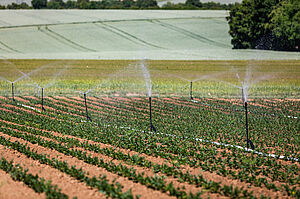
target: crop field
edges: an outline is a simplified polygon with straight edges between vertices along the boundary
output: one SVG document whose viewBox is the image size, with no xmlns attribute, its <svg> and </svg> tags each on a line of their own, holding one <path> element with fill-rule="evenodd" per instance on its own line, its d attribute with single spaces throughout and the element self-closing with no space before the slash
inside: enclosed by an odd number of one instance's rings
<svg viewBox="0 0 300 199">
<path fill-rule="evenodd" d="M 300 152 L 299 119 L 300 115 L 299 76 L 299 61 L 164 61 L 146 60 L 139 62 L 124 60 L 2 60 L 0 70 L 1 83 L 0 88 L 0 149 L 1 153 L 0 168 L 0 197 L 7 198 L 107 198 L 274 198 L 300 198 Z M 239 79 L 256 78 L 253 84 L 249 84 L 248 97 L 248 110 L 249 138 L 255 146 L 255 150 L 247 149 L 245 122 L 246 117 L 241 96 L 241 90 L 231 85 L 239 85 Z M 190 82 L 185 80 L 193 81 L 193 100 L 190 99 Z M 14 102 L 12 99 L 11 86 L 10 82 L 14 82 Z M 150 121 L 157 130 L 150 129 Z M 149 105 L 149 96 L 152 100 L 152 109 Z M 45 89 L 41 97 L 41 88 Z"/>
<path fill-rule="evenodd" d="M 32 10 L 4 10 L 0 12 L 0 54 L 2 58 L 11 59 L 108 59 L 113 60 L 117 59 L 128 60 L 146 59 L 165 60 L 246 60 L 259 59 L 263 60 L 282 59 L 290 59 L 295 60 L 299 59 L 299 53 L 291 52 L 283 52 L 248 50 L 233 50 L 230 42 L 231 38 L 228 33 L 229 27 L 226 18 L 228 15 L 228 11 L 216 11 L 212 10 L 206 11 L 184 11 L 142 10 Z"/>
</svg>

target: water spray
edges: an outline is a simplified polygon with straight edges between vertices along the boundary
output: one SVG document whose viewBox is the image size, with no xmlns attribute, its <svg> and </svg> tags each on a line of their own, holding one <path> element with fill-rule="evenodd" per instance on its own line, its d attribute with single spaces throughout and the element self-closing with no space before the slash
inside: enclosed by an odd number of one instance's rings
<svg viewBox="0 0 300 199">
<path fill-rule="evenodd" d="M 12 97 L 13 101 L 15 101 L 14 96 L 14 83 L 12 81 L 11 85 L 12 83 Z"/>
<path fill-rule="evenodd" d="M 44 107 L 43 106 L 43 92 L 44 88 L 40 88 L 42 89 L 42 111 L 46 111 Z"/>
<path fill-rule="evenodd" d="M 152 121 L 152 113 L 151 108 L 152 110 L 151 106 L 151 102 L 152 100 L 150 96 L 149 99 L 149 103 L 150 117 L 150 131 L 156 132 L 156 128 L 153 126 Z"/>
<path fill-rule="evenodd" d="M 192 94 L 192 84 L 193 82 L 191 80 L 190 85 L 190 99 L 193 100 L 194 100 Z"/>
<path fill-rule="evenodd" d="M 86 114 L 87 120 L 91 121 L 92 122 L 91 118 L 88 116 L 88 112 L 86 98 L 86 93 L 84 93 L 85 106 L 86 110 Z"/>
</svg>

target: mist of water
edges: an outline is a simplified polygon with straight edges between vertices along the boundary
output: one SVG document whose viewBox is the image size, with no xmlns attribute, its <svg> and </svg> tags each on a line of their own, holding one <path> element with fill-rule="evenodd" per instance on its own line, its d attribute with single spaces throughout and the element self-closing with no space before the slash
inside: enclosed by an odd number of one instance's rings
<svg viewBox="0 0 300 199">
<path fill-rule="evenodd" d="M 118 70 L 117 72 L 111 74 L 102 81 L 101 83 L 97 84 L 91 88 L 85 91 L 80 90 L 78 91 L 74 91 L 81 94 L 88 94 L 95 90 L 97 88 L 102 85 L 104 85 L 111 81 L 113 78 L 120 77 L 120 73 L 121 75 L 124 71 L 128 70 L 128 67 L 123 68 L 122 70 Z"/>
<path fill-rule="evenodd" d="M 7 82 L 12 83 L 12 82 L 4 77 L 0 76 L 0 80 L 1 79 Z"/>
<path fill-rule="evenodd" d="M 148 92 L 148 95 L 150 98 L 152 94 L 152 90 L 151 77 L 146 65 L 144 60 L 143 59 L 140 63 L 140 65 L 144 78 L 147 88 Z"/>
<path fill-rule="evenodd" d="M 243 103 L 244 103 L 248 101 L 249 91 L 252 85 L 256 84 L 261 81 L 264 80 L 266 80 L 274 77 L 270 75 L 265 75 L 254 77 L 252 72 L 253 68 L 252 66 L 248 66 L 246 69 L 243 79 L 237 71 L 235 75 L 237 79 L 239 84 L 234 84 L 227 81 L 219 80 L 217 81 L 224 83 L 225 83 L 236 88 L 242 89 L 241 90 Z M 232 69 L 234 69 L 233 67 Z"/>
</svg>

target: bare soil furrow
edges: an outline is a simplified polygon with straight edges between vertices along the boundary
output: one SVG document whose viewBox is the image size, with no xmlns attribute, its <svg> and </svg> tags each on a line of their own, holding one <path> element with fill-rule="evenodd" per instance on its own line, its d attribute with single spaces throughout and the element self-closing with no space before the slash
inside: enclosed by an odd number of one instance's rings
<svg viewBox="0 0 300 199">
<path fill-rule="evenodd" d="M 16 181 L 13 180 L 9 174 L 2 170 L 0 170 L 0 199 L 15 199 L 19 198 L 26 199 L 30 199 L 34 198 L 37 199 L 44 198 L 46 197 L 44 193 L 43 194 L 39 194 L 34 191 L 34 190 L 30 188 L 22 182 Z M 2 148 L 1 144 L 0 147 L 0 148 Z M 0 149 L 0 150 L 1 152 L 2 150 Z M 2 157 L 1 155 L 0 159 Z"/>
<path fill-rule="evenodd" d="M 145 198 L 152 198 L 156 197 L 161 198 L 173 198 L 159 191 L 156 191 L 146 187 L 138 183 L 135 183 L 129 180 L 128 179 L 109 172 L 102 168 L 88 164 L 83 161 L 79 160 L 75 157 L 67 156 L 54 150 L 48 149 L 44 147 L 40 146 L 36 144 L 32 144 L 24 140 L 6 135 L 7 134 L 0 133 L 0 135 L 6 138 L 10 138 L 12 142 L 17 141 L 18 141 L 23 144 L 27 144 L 30 148 L 40 154 L 44 154 L 49 155 L 50 158 L 57 158 L 58 160 L 65 161 L 70 165 L 76 165 L 76 168 L 81 168 L 88 173 L 90 177 L 96 176 L 105 175 L 109 181 L 109 182 L 113 182 L 116 178 L 116 182 L 118 182 L 124 186 L 123 190 L 127 192 L 130 188 L 131 189 L 133 194 L 136 195 L 142 195 L 144 199 Z M 107 157 L 106 160 L 110 160 Z M 50 168 L 50 167 L 46 165 L 46 166 Z"/>
<path fill-rule="evenodd" d="M 57 185 L 63 193 L 67 194 L 71 198 L 76 196 L 79 198 L 105 198 L 105 195 L 101 193 L 96 190 L 86 186 L 84 183 L 80 182 L 66 174 L 59 171 L 47 165 L 41 164 L 38 161 L 30 159 L 23 154 L 13 150 L 7 148 L 7 147 L 0 145 L 1 156 L 5 157 L 9 162 L 12 158 L 16 164 L 20 164 L 24 168 L 28 169 L 28 173 L 30 173 L 51 181 L 53 185 Z M 9 136 L 4 136 L 7 138 Z M 3 134 L 0 135 L 3 136 Z M 14 139 L 11 140 L 14 141 Z"/>
</svg>

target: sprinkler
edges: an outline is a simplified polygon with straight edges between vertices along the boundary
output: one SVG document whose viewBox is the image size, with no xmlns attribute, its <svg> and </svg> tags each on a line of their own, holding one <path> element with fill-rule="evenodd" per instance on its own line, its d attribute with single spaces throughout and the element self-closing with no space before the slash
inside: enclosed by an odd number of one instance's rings
<svg viewBox="0 0 300 199">
<path fill-rule="evenodd" d="M 149 102 L 150 116 L 150 131 L 152 131 L 156 132 L 156 128 L 153 126 L 152 121 L 152 115 L 151 108 L 152 110 L 151 105 L 151 100 L 152 102 L 151 97 L 149 97 Z"/>
<path fill-rule="evenodd" d="M 86 110 L 86 114 L 87 120 L 91 121 L 92 122 L 91 118 L 88 116 L 88 112 L 86 98 L 86 93 L 84 93 L 85 105 Z"/>
<path fill-rule="evenodd" d="M 241 90 L 242 90 L 242 98 L 243 106 L 245 109 L 245 98 L 244 94 L 245 95 L 243 86 Z"/>
<path fill-rule="evenodd" d="M 15 101 L 14 96 L 14 83 L 12 81 L 12 97 L 13 101 Z"/>
<path fill-rule="evenodd" d="M 44 88 L 40 88 L 42 89 L 42 111 L 46 111 L 44 107 L 43 106 L 43 92 Z"/>
<path fill-rule="evenodd" d="M 190 85 L 190 99 L 193 100 L 192 91 L 192 84 L 193 82 L 191 80 Z"/>
<path fill-rule="evenodd" d="M 249 138 L 248 131 L 248 118 L 247 114 L 248 116 L 247 105 L 247 101 L 245 101 L 244 106 L 245 110 L 246 124 L 245 122 L 247 140 L 247 147 L 249 150 L 249 143 L 251 148 L 253 151 L 254 149 L 254 144 L 252 142 Z"/>
</svg>

